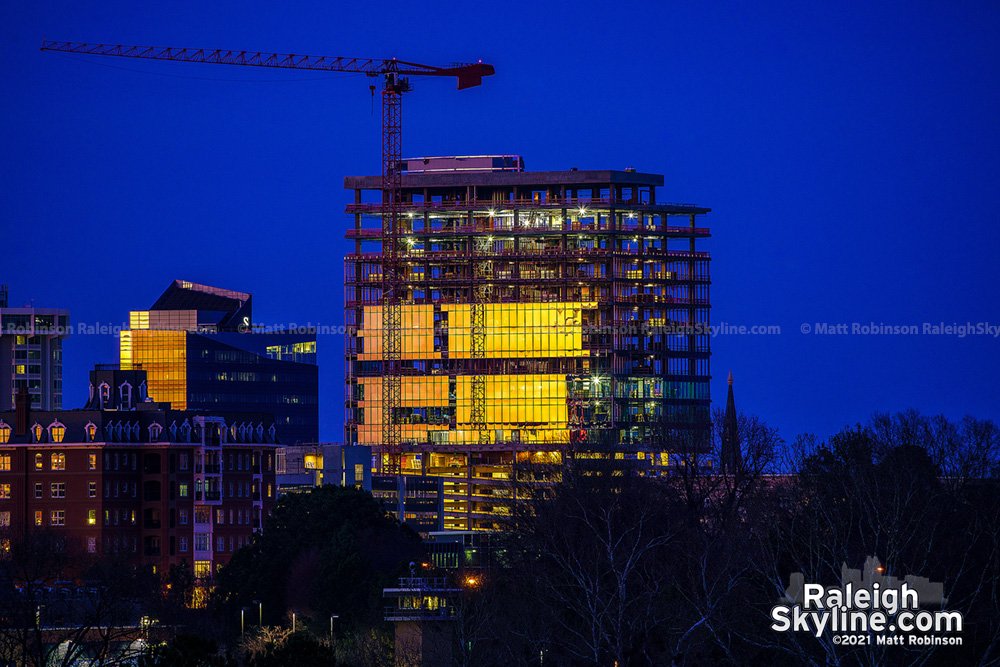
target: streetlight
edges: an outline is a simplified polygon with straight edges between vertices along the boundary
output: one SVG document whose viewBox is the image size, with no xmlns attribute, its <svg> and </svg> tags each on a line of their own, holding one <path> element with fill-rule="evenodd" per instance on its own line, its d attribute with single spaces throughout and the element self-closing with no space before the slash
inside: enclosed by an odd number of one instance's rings
<svg viewBox="0 0 1000 667">
<path fill-rule="evenodd" d="M 294 610 L 292 614 L 293 621 L 292 630 L 293 635 L 296 631 L 296 613 Z"/>
<path fill-rule="evenodd" d="M 245 626 L 244 619 L 245 607 L 241 607 L 241 637 L 242 639 L 245 635 Z"/>
<path fill-rule="evenodd" d="M 330 640 L 332 645 L 333 639 L 333 631 L 334 619 L 340 618 L 339 617 L 339 615 L 333 614 L 330 617 Z"/>
</svg>

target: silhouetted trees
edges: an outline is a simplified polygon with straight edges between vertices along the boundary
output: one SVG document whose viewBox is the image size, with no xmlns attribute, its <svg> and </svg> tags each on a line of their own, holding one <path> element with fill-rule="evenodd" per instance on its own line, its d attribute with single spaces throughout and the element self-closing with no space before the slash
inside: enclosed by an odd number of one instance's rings
<svg viewBox="0 0 1000 667">
<path fill-rule="evenodd" d="M 260 603 L 265 625 L 290 620 L 290 613 L 295 611 L 297 624 L 328 628 L 330 616 L 336 614 L 338 630 L 382 624 L 382 588 L 395 580 L 413 560 L 420 560 L 422 549 L 420 537 L 390 516 L 370 494 L 353 488 L 322 486 L 305 493 L 289 494 L 277 503 L 263 530 L 250 545 L 236 552 L 230 562 L 218 574 L 213 604 L 231 618 L 239 618 L 240 607 L 252 608 L 255 621 Z"/>
</svg>

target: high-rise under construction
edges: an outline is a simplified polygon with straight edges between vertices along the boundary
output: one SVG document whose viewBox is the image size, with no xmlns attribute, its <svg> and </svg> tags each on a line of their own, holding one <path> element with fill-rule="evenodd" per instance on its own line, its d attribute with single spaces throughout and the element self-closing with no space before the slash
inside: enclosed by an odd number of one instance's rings
<svg viewBox="0 0 1000 667">
<path fill-rule="evenodd" d="M 473 530 L 493 527 L 518 464 L 562 463 L 567 457 L 620 459 L 653 475 L 669 471 L 676 442 L 706 433 L 709 407 L 709 254 L 696 245 L 710 233 L 698 220 L 711 209 L 659 200 L 664 177 L 628 169 L 528 172 L 519 156 L 424 157 L 405 161 L 394 253 L 388 252 L 382 176 L 347 177 L 344 186 L 354 192 L 353 227 L 346 232 L 355 249 L 346 259 L 347 387 L 346 442 L 374 447 L 373 467 L 420 479 L 435 503 L 415 502 L 406 517 L 429 529 Z M 396 282 L 396 330 L 386 336 L 382 275 L 391 254 Z M 384 345 L 395 338 L 394 380 L 387 379 Z M 392 420 L 398 442 L 386 443 L 387 419 Z M 390 380 L 399 384 L 394 393 L 382 390 Z"/>
</svg>

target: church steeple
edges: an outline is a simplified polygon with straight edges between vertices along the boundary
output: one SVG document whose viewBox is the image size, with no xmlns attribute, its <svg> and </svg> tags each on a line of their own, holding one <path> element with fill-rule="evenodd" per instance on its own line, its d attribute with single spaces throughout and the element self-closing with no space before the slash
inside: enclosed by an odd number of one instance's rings
<svg viewBox="0 0 1000 667">
<path fill-rule="evenodd" d="M 742 467 L 742 456 L 739 438 L 733 386 L 733 378 L 731 370 L 728 379 L 728 391 L 726 407 L 723 422 L 723 429 L 720 456 L 720 473 L 725 474 L 737 474 Z"/>
</svg>

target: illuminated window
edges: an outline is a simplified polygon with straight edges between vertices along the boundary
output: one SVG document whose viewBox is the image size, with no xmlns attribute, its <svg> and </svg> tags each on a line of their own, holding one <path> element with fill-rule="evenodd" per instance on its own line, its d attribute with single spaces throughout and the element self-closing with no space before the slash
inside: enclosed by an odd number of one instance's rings
<svg viewBox="0 0 1000 667">
<path fill-rule="evenodd" d="M 66 459 L 64 453 L 52 453 L 51 456 L 51 470 L 65 470 Z"/>
<path fill-rule="evenodd" d="M 11 499 L 11 483 L 2 483 L 0 486 L 0 499 Z"/>
<path fill-rule="evenodd" d="M 66 427 L 62 423 L 55 421 L 48 427 L 50 442 L 57 443 L 62 443 L 65 437 Z"/>
<path fill-rule="evenodd" d="M 97 495 L 97 482 L 91 481 L 89 484 L 89 488 L 88 490 L 90 498 L 95 498 Z"/>
<path fill-rule="evenodd" d="M 189 487 L 188 483 L 183 482 L 179 484 L 179 497 L 184 498 L 188 497 L 189 493 Z"/>
<path fill-rule="evenodd" d="M 195 561 L 194 568 L 194 576 L 197 578 L 202 578 L 211 576 L 211 561 Z M 198 550 L 197 539 L 197 535 L 195 549 Z"/>
<path fill-rule="evenodd" d="M 97 453 L 91 453 L 88 455 L 89 467 L 90 470 L 96 470 L 97 464 Z"/>
<path fill-rule="evenodd" d="M 1 420 L 0 421 L 0 444 L 6 444 L 9 442 L 12 430 L 10 426 Z"/>
<path fill-rule="evenodd" d="M 65 525 L 65 510 L 52 510 L 50 513 L 50 525 L 57 526 L 61 526 Z"/>
<path fill-rule="evenodd" d="M 34 513 L 34 522 L 35 526 L 43 526 L 43 514 L 42 510 L 36 510 Z"/>
<path fill-rule="evenodd" d="M 322 455 L 310 454 L 304 456 L 304 460 L 305 468 L 309 470 L 322 469 L 323 465 Z"/>
<path fill-rule="evenodd" d="M 89 423 L 85 426 L 85 430 L 86 438 L 87 442 L 94 442 L 96 438 L 97 427 L 94 423 Z"/>
<path fill-rule="evenodd" d="M 11 455 L 3 452 L 0 456 L 0 471 L 11 471 Z"/>
<path fill-rule="evenodd" d="M 19 375 L 23 375 L 27 373 L 27 366 L 23 364 L 16 364 L 15 367 L 15 374 Z"/>
<path fill-rule="evenodd" d="M 88 525 L 96 525 L 97 519 L 97 510 L 92 509 L 88 511 Z"/>
<path fill-rule="evenodd" d="M 0 527 L 9 527 L 11 524 L 11 511 L 5 511 L 0 513 Z"/>
<path fill-rule="evenodd" d="M 44 431 L 43 427 L 40 424 L 36 423 L 31 427 L 31 432 L 35 443 L 42 442 L 42 435 Z"/>
<path fill-rule="evenodd" d="M 43 470 L 43 455 L 40 453 L 36 453 L 34 457 L 35 467 L 36 470 Z"/>
</svg>

